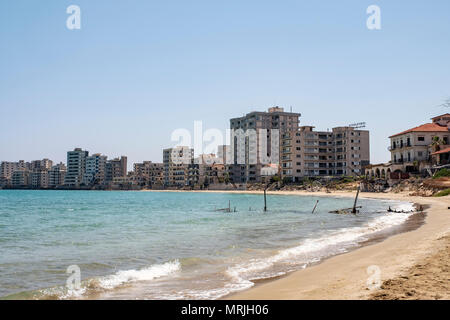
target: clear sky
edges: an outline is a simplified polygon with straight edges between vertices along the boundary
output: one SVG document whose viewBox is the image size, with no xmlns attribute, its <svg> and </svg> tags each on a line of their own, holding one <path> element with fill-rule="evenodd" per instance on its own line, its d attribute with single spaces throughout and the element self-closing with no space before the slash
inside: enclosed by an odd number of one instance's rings
<svg viewBox="0 0 450 320">
<path fill-rule="evenodd" d="M 204 128 L 228 128 L 230 118 L 255 110 L 264 110 L 273 105 L 284 106 L 302 114 L 301 124 L 311 124 L 322 130 L 365 120 L 371 133 L 371 159 L 374 164 L 389 160 L 387 136 L 428 121 L 432 116 L 450 111 L 440 105 L 450 94 L 450 0 L 418 1 L 345 0 L 301 1 L 231 0 L 227 1 L 75 0 L 42 1 L 6 0 L 0 3 L 0 161 L 32 160 L 47 157 L 55 161 L 66 161 L 66 151 L 78 147 L 110 156 L 128 155 L 130 163 L 146 160 L 162 161 L 162 147 L 171 147 L 170 134 L 177 128 L 193 129 L 194 120 L 202 120 Z M 381 30 L 368 30 L 366 26 L 366 8 L 373 3 L 381 8 Z M 67 30 L 66 25 L 66 8 L 73 4 L 81 7 L 81 30 Z"/>
</svg>

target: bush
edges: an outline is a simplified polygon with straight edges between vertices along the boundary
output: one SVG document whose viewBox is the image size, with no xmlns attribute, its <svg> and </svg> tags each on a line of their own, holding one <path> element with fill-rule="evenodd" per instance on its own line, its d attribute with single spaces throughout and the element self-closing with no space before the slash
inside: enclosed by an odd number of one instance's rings
<svg viewBox="0 0 450 320">
<path fill-rule="evenodd" d="M 445 196 L 450 195 L 450 188 L 443 190 L 434 195 L 436 197 L 441 197 Z"/>
<path fill-rule="evenodd" d="M 443 177 L 450 177 L 450 169 L 448 169 L 444 168 L 440 170 L 434 174 L 433 179 L 435 179 Z"/>
<path fill-rule="evenodd" d="M 353 177 L 343 177 L 340 181 L 340 183 L 350 183 L 355 181 L 355 178 Z"/>
<path fill-rule="evenodd" d="M 276 176 L 271 177 L 271 182 L 274 183 L 272 182 L 277 182 L 281 181 L 281 178 L 279 176 L 275 175 Z"/>
</svg>

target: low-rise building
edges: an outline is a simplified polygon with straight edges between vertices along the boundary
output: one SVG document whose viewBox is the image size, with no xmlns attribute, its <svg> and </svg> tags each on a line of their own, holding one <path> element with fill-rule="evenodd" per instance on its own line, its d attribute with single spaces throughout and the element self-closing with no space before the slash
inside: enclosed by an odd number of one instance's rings
<svg viewBox="0 0 450 320">
<path fill-rule="evenodd" d="M 391 155 L 391 163 L 401 165 L 401 170 L 405 172 L 414 172 L 421 171 L 431 165 L 431 153 L 439 151 L 440 148 L 444 148 L 449 145 L 450 137 L 450 115 L 449 113 L 432 118 L 432 123 L 427 123 L 398 133 L 389 137 L 391 144 L 389 148 Z"/>
<path fill-rule="evenodd" d="M 450 146 L 450 114 L 446 113 L 432 118 L 432 122 L 420 125 L 390 136 L 390 145 L 388 149 L 391 155 L 391 161 L 387 163 L 372 165 L 368 166 L 365 171 L 366 176 L 370 178 L 391 179 L 408 178 L 410 173 L 422 173 L 431 174 L 440 167 L 447 166 L 447 151 Z"/>
</svg>

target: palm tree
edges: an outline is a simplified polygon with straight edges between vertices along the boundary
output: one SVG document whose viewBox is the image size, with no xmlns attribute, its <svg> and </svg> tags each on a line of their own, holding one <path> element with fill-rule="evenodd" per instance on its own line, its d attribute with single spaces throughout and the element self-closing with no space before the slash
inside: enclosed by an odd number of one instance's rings
<svg viewBox="0 0 450 320">
<path fill-rule="evenodd" d="M 431 147 L 432 148 L 432 152 L 436 152 L 440 150 L 440 145 L 444 145 L 446 143 L 443 140 L 436 136 L 434 138 L 433 136 Z"/>
<path fill-rule="evenodd" d="M 442 104 L 439 106 L 446 107 L 450 108 L 450 98 L 449 98 L 445 100 L 443 104 Z"/>
</svg>

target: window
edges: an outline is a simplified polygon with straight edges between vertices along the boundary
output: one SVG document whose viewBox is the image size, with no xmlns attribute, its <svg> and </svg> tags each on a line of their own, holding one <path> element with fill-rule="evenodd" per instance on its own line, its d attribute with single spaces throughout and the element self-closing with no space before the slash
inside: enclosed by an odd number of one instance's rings
<svg viewBox="0 0 450 320">
<path fill-rule="evenodd" d="M 421 142 L 425 141 L 425 137 L 423 136 L 419 136 L 418 139 L 418 141 L 423 141 Z"/>
</svg>

